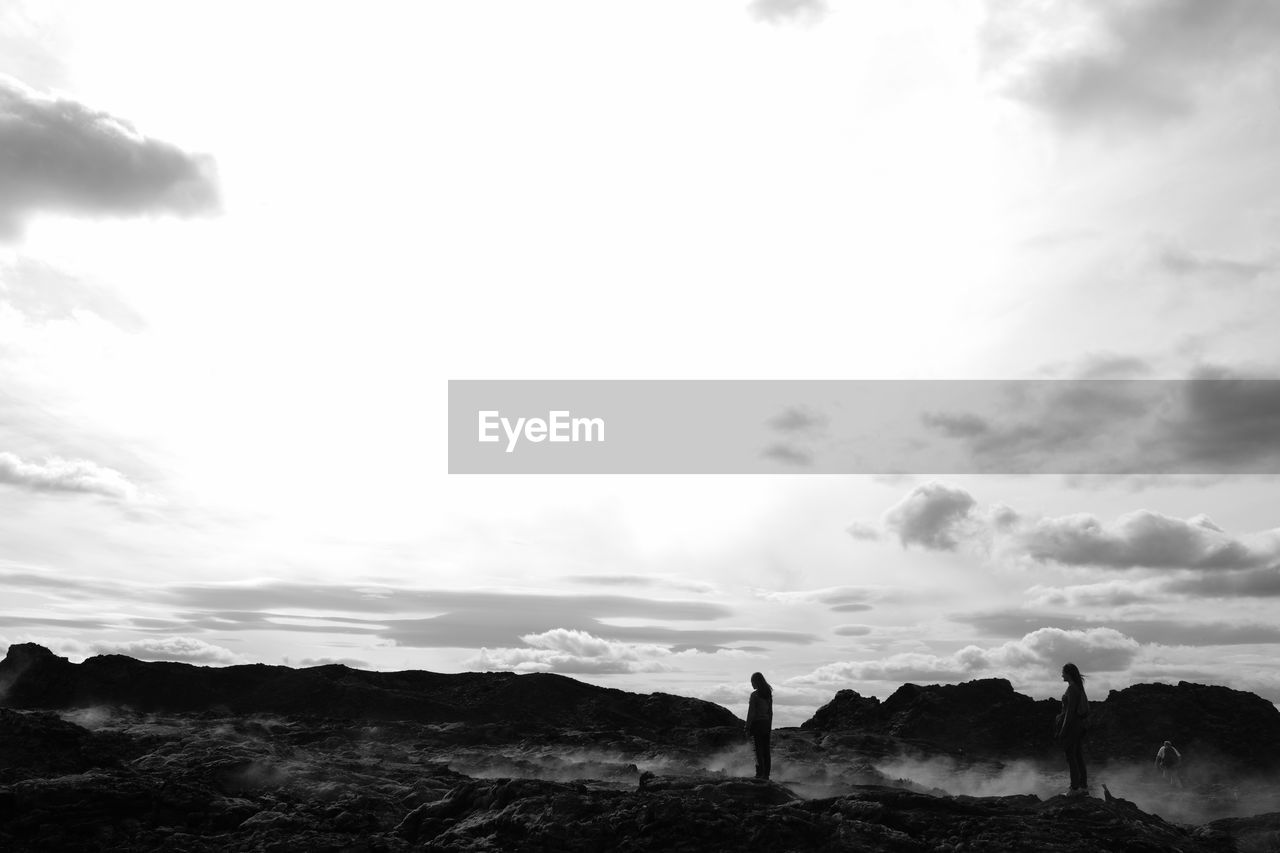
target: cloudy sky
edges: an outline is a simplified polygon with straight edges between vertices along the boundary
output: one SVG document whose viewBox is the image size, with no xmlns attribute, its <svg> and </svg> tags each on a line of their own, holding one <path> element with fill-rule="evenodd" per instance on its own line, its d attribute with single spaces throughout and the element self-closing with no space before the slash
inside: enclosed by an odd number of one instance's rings
<svg viewBox="0 0 1280 853">
<path fill-rule="evenodd" d="M 884 697 L 899 684 L 1003 676 L 1032 696 L 1057 695 L 1061 662 L 1078 662 L 1095 696 L 1139 680 L 1222 682 L 1280 701 L 1278 482 L 1269 476 L 463 477 L 446 474 L 446 380 L 503 378 L 950 379 L 1275 377 L 1280 234 L 1280 7 L 1268 0 L 1016 2 L 781 0 L 386 2 L 364 9 L 328 2 L 10 0 L 0 12 L 0 644 L 36 640 L 76 660 L 102 651 L 201 663 L 338 661 L 375 669 L 556 671 L 608 686 L 706 696 L 741 712 L 754 669 L 777 685 L 780 723 L 797 723 L 842 687 Z M 1240 446 L 1280 425 L 1280 404 L 1267 396 L 1246 400 L 1206 428 L 1251 424 Z M 1017 434 L 985 434 L 989 454 Z"/>
</svg>

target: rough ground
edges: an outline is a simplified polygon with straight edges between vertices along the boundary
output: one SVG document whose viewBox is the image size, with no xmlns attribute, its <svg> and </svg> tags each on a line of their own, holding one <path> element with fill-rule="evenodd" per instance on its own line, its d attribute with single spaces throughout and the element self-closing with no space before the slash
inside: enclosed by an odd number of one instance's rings
<svg viewBox="0 0 1280 853">
<path fill-rule="evenodd" d="M 1041 718 L 1054 704 L 1034 701 L 997 680 L 938 687 L 906 686 L 882 703 L 843 690 L 804 727 L 774 732 L 774 782 L 750 780 L 752 757 L 738 718 L 713 703 L 664 694 L 636 695 L 556 677 L 505 674 L 366 673 L 339 667 L 196 667 L 109 656 L 74 665 L 38 646 L 19 645 L 0 664 L 0 780 L 0 851 L 288 851 L 531 850 L 1062 851 L 1280 851 L 1280 793 L 1267 747 L 1280 731 L 1276 709 L 1249 694 L 1198 685 L 1141 685 L 1097 703 L 1099 729 L 1089 758 L 1095 797 L 1062 797 L 1065 773 Z M 1127 755 L 1131 739 L 1145 737 L 1142 714 L 1162 729 L 1184 726 L 1195 753 L 1213 758 L 1189 764 L 1186 788 L 1171 787 L 1152 772 L 1145 754 Z"/>
<path fill-rule="evenodd" d="M 1126 801 L 1058 796 L 951 796 L 877 771 L 878 758 L 854 746 L 820 745 L 807 732 L 783 731 L 778 738 L 779 783 L 746 779 L 746 743 L 712 752 L 620 737 L 605 745 L 583 732 L 539 728 L 507 741 L 500 730 L 413 722 L 390 724 L 303 717 L 243 718 L 208 715 L 148 715 L 99 709 L 65 714 L 94 731 L 49 712 L 0 710 L 0 849 L 16 851 L 160 850 L 221 851 L 595 850 L 1124 851 L 1184 851 L 1273 850 L 1280 815 L 1226 819 L 1201 827 L 1171 823 Z"/>
</svg>

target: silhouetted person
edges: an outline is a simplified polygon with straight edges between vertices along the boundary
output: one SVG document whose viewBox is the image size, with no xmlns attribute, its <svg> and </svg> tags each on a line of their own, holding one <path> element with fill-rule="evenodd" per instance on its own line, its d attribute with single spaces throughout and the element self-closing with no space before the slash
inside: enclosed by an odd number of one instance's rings
<svg viewBox="0 0 1280 853">
<path fill-rule="evenodd" d="M 1165 741 L 1156 753 L 1155 767 L 1171 785 L 1181 785 L 1180 771 L 1181 755 L 1170 741 Z"/>
<path fill-rule="evenodd" d="M 749 679 L 754 689 L 750 696 L 746 721 L 746 734 L 753 740 L 756 759 L 755 777 L 768 780 L 771 770 L 770 744 L 772 720 L 772 689 L 760 672 L 754 672 Z"/>
<path fill-rule="evenodd" d="M 1088 715 L 1088 703 L 1083 684 L 1083 677 L 1075 663 L 1066 663 L 1062 669 L 1062 679 L 1068 683 L 1068 687 L 1062 698 L 1062 711 L 1059 715 L 1060 723 L 1056 734 L 1061 741 L 1066 755 L 1070 773 L 1070 793 L 1076 795 L 1088 793 L 1087 776 L 1082 747 Z"/>
</svg>

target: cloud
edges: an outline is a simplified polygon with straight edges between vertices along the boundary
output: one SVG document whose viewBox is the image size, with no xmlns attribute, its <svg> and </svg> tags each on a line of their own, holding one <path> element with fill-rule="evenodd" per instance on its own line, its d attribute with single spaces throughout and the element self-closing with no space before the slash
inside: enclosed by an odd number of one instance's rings
<svg viewBox="0 0 1280 853">
<path fill-rule="evenodd" d="M 880 540 L 882 535 L 880 530 L 874 525 L 865 522 L 855 521 L 846 526 L 846 532 L 855 539 L 861 541 L 876 541 Z"/>
<path fill-rule="evenodd" d="M 0 482 L 34 491 L 94 494 L 123 501 L 136 501 L 139 496 L 138 488 L 119 472 L 88 460 L 50 457 L 41 462 L 26 462 L 11 452 L 0 452 Z"/>
<path fill-rule="evenodd" d="M 808 590 L 788 591 L 779 591 L 759 589 L 752 590 L 753 594 L 762 599 L 790 605 L 815 603 L 825 605 L 830 609 L 837 612 L 862 611 L 873 609 L 874 604 L 890 602 L 899 602 L 914 596 L 897 588 L 870 586 L 836 586 Z"/>
<path fill-rule="evenodd" d="M 1027 591 L 1028 603 L 1034 606 L 1079 608 L 1096 607 L 1116 607 L 1150 602 L 1158 593 L 1159 581 L 1145 581 L 1113 580 L 1099 583 L 1058 587 L 1034 586 Z"/>
<path fill-rule="evenodd" d="M 951 470 L 969 470 L 975 473 L 1033 473 L 1109 475 L 1183 475 L 1260 474 L 1280 472 L 1280 380 L 1255 378 L 1215 366 L 1200 366 L 1188 380 L 1115 380 L 1081 379 L 975 383 L 966 410 L 929 411 L 919 417 L 933 447 L 945 455 L 951 452 L 942 442 L 953 441 L 961 454 Z"/>
<path fill-rule="evenodd" d="M 882 522 L 886 529 L 896 534 L 904 547 L 914 544 L 933 550 L 953 550 L 965 534 L 964 530 L 976 501 L 969 493 L 962 489 L 937 482 L 930 482 L 914 488 L 899 502 L 884 514 Z"/>
<path fill-rule="evenodd" d="M 998 503 L 980 512 L 975 499 L 962 488 L 933 482 L 915 488 L 885 514 L 881 523 L 889 531 L 897 534 L 904 547 L 914 544 L 933 550 L 952 551 L 965 544 L 1001 556 L 1069 566 L 1084 566 L 1120 569 L 1141 568 L 1220 570 L 1259 568 L 1280 562 L 1280 529 L 1266 531 L 1247 537 L 1234 537 L 1202 514 L 1183 520 L 1145 509 L 1124 514 L 1109 524 L 1088 513 L 1034 519 Z"/>
<path fill-rule="evenodd" d="M 211 158 L 189 153 L 171 144 L 142 135 L 124 120 L 68 99 L 40 95 L 12 78 L 0 76 L 0 238 L 17 236 L 28 217 L 41 212 L 123 216 L 164 213 L 182 215 L 202 214 L 216 209 L 219 197 Z"/>
<path fill-rule="evenodd" d="M 607 586 L 635 586 L 646 587 L 661 586 L 691 592 L 706 593 L 715 592 L 715 587 L 711 584 L 686 578 L 657 575 L 617 574 L 597 574 L 583 575 L 565 575 L 564 580 L 577 584 Z"/>
<path fill-rule="evenodd" d="M 1210 469 L 1204 473 L 1224 472 L 1265 473 L 1274 471 L 1276 462 L 1280 459 L 1280 381 L 1252 379 L 1240 376 L 1223 368 L 1207 366 L 1197 371 L 1195 380 L 1180 384 L 1183 391 L 1174 415 L 1162 424 L 1162 429 L 1152 438 L 1171 448 L 1177 458 Z"/>
<path fill-rule="evenodd" d="M 91 645 L 96 654 L 121 654 L 141 660 L 158 661 L 175 661 L 211 665 L 228 665 L 242 663 L 240 656 L 223 647 L 210 644 L 199 639 L 175 636 L 166 638 L 151 638 L 120 643 L 95 642 Z"/>
<path fill-rule="evenodd" d="M 1277 559 L 1280 555 L 1279 544 L 1275 538 L 1252 545 L 1230 536 L 1202 514 L 1182 521 L 1147 509 L 1124 514 L 1111 524 L 1105 524 L 1094 516 L 1082 513 L 1054 518 L 1043 518 L 1022 526 L 1011 540 L 1016 550 L 1037 561 L 1079 566 L 1221 569 L 1255 567 Z"/>
<path fill-rule="evenodd" d="M 946 655 L 910 652 L 896 654 L 880 660 L 839 662 L 822 666 L 805 675 L 790 679 L 787 683 L 847 686 L 849 682 L 868 681 L 918 682 L 923 681 L 955 681 L 987 676 L 1006 676 L 1013 672 L 1039 674 L 1068 662 L 1075 662 L 1083 671 L 1118 671 L 1126 669 L 1136 657 L 1140 647 L 1137 641 L 1111 628 L 1092 628 L 1085 630 L 1065 630 L 1054 628 L 1041 628 L 1026 634 L 1019 639 L 988 648 L 971 645 Z"/>
<path fill-rule="evenodd" d="M 981 631 L 999 636 L 1019 636 L 1034 626 L 1046 626 L 1056 630 L 1087 631 L 1105 629 L 1119 631 L 1143 644 L 1157 644 L 1167 646 L 1216 646 L 1272 644 L 1280 643 L 1280 626 L 1240 621 L 1200 621 L 1178 618 L 1116 618 L 1096 619 L 1079 615 L 1046 611 L 1011 609 L 982 613 L 951 616 L 953 621 L 971 625 Z"/>
<path fill-rule="evenodd" d="M 814 457 L 812 453 L 804 449 L 781 442 L 776 442 L 769 445 L 761 451 L 761 456 L 789 465 L 797 467 L 811 467 Z"/>
<path fill-rule="evenodd" d="M 1274 264 L 1241 261 L 1232 259 L 1198 254 L 1174 247 L 1166 247 L 1158 253 L 1156 260 L 1157 266 L 1170 274 L 1180 277 L 1191 277 L 1221 281 L 1227 283 L 1243 283 L 1252 281 L 1274 269 Z"/>
<path fill-rule="evenodd" d="M 304 658 L 299 661 L 297 665 L 301 668 L 334 665 L 340 665 L 355 669 L 371 669 L 371 665 L 366 661 L 360 659 L 350 658 L 343 658 L 322 657 L 318 658 Z"/>
<path fill-rule="evenodd" d="M 612 674 L 668 671 L 672 669 L 669 660 L 673 654 L 669 648 L 660 645 L 627 643 L 603 639 L 582 631 L 558 628 L 540 633 L 521 637 L 527 648 L 482 649 L 467 665 L 483 669 L 510 670 L 519 672 L 542 671 L 546 672 Z"/>
<path fill-rule="evenodd" d="M 827 427 L 829 420 L 825 415 L 803 406 L 789 406 L 767 422 L 770 427 L 776 431 L 789 434 L 794 433 L 810 434 L 823 432 Z"/>
<path fill-rule="evenodd" d="M 819 21 L 825 17 L 829 10 L 825 0 L 751 0 L 747 7 L 749 14 L 757 20 L 775 24 L 797 21 L 812 23 Z"/>
<path fill-rule="evenodd" d="M 29 257 L 19 256 L 6 263 L 0 263 L 0 298 L 32 321 L 46 322 L 73 318 L 78 311 L 92 313 L 126 331 L 135 332 L 145 328 L 144 320 L 131 308 L 108 290 L 87 284 L 75 276 Z"/>
<path fill-rule="evenodd" d="M 348 585 L 314 585 L 275 581 L 252 584 L 186 585 L 157 589 L 156 600 L 192 608 L 181 615 L 189 624 L 216 631 L 276 630 L 370 634 L 409 647 L 459 648 L 508 647 L 523 636 L 561 627 L 596 634 L 605 632 L 620 641 L 664 643 L 673 647 L 713 651 L 740 642 L 814 643 L 819 639 L 816 635 L 791 631 L 737 627 L 684 629 L 634 623 L 644 619 L 662 622 L 719 620 L 734 615 L 730 608 L 718 602 L 658 599 L 616 595 L 584 595 L 476 590 L 431 590 Z M 629 625 L 608 625 L 608 619 L 626 619 Z M 353 618 L 349 613 L 371 613 L 370 618 Z"/>
<path fill-rule="evenodd" d="M 1246 597 L 1269 598 L 1280 597 L 1280 564 L 1247 570 L 1186 576 L 1168 580 L 1163 585 L 1164 591 L 1202 598 L 1223 598 Z"/>
<path fill-rule="evenodd" d="M 1225 93 L 1232 84 L 1255 85 L 1259 77 L 1271 84 L 1276 70 L 1270 54 L 1280 31 L 1280 8 L 1267 0 L 1138 0 L 1134 2 L 1010 3 L 988 0 L 987 13 L 979 44 L 985 74 L 1002 93 L 1046 114 L 1068 130 L 1082 127 L 1143 128 L 1185 118 Z"/>
<path fill-rule="evenodd" d="M 850 624 L 848 625 L 841 625 L 834 628 L 833 633 L 839 636 L 846 636 L 857 637 L 869 635 L 873 630 L 870 626 L 864 625 Z"/>
</svg>

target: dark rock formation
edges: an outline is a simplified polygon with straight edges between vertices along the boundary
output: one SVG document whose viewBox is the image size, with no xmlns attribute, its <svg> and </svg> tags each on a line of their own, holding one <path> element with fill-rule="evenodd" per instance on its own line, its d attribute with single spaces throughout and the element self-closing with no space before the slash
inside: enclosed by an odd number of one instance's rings
<svg viewBox="0 0 1280 853">
<path fill-rule="evenodd" d="M 1176 685 L 1143 684 L 1110 693 L 1103 701 L 1092 700 L 1087 747 L 1091 760 L 1150 762 L 1163 740 L 1172 740 L 1187 760 L 1187 770 L 1220 770 L 1222 775 L 1280 773 L 1280 710 L 1254 694 L 1222 687 L 1181 682 Z M 1056 755 L 1052 724 L 1061 704 L 1055 700 L 1035 700 L 1014 691 L 1005 679 L 986 679 L 955 685 L 904 685 L 882 703 L 845 689 L 801 726 L 806 730 L 827 733 L 857 733 L 864 736 L 890 736 L 905 742 L 926 742 L 943 752 L 1001 759 L 1020 758 L 1042 760 Z"/>
<path fill-rule="evenodd" d="M 520 727 L 505 734 L 512 735 L 540 726 L 644 733 L 649 739 L 690 736 L 714 742 L 738 731 L 742 722 L 727 709 L 707 701 L 657 693 L 646 696 L 590 685 L 560 675 L 540 673 L 521 675 L 505 672 L 443 674 L 420 671 L 381 673 L 330 665 L 301 669 L 260 664 L 224 667 L 203 667 L 180 663 L 144 662 L 120 655 L 94 656 L 77 665 L 36 644 L 13 644 L 0 665 L 0 705 L 24 709 L 65 709 L 98 706 L 128 707 L 136 711 L 303 714 L 340 718 L 504 725 Z"/>
</svg>

